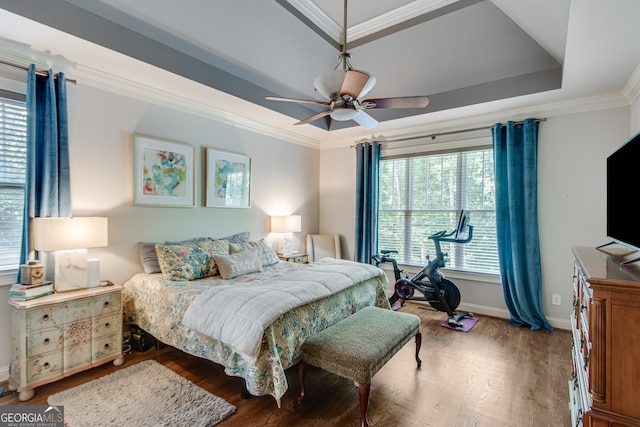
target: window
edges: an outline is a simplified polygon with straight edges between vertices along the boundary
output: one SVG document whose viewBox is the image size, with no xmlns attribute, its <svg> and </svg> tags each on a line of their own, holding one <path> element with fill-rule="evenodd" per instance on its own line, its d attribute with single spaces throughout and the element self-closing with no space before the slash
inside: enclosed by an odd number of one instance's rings
<svg viewBox="0 0 640 427">
<path fill-rule="evenodd" d="M 450 256 L 445 265 L 450 269 L 495 274 L 499 273 L 495 219 L 495 196 L 493 154 L 491 147 L 476 147 L 455 151 L 387 157 L 383 157 L 380 164 L 380 197 L 378 235 L 380 249 L 393 249 L 399 252 L 396 258 L 402 264 L 423 266 L 426 262 L 425 255 L 435 256 L 435 245 L 428 237 L 439 230 L 455 230 L 461 208 L 469 215 L 469 222 L 473 227 L 473 239 L 465 244 L 441 243 L 441 249 Z"/>
<path fill-rule="evenodd" d="M 26 107 L 24 96 L 12 94 L 0 91 L 0 272 L 18 268 L 21 247 L 26 168 Z"/>
</svg>

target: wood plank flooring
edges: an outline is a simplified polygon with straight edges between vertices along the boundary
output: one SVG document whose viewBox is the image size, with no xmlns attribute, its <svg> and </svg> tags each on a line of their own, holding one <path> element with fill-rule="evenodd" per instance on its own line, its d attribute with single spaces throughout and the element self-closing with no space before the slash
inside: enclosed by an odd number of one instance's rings
<svg viewBox="0 0 640 427">
<path fill-rule="evenodd" d="M 373 378 L 368 416 L 371 426 L 429 426 L 444 427 L 483 426 L 491 427 L 534 426 L 564 427 L 570 425 L 567 383 L 571 373 L 570 332 L 558 330 L 550 333 L 508 326 L 505 320 L 482 316 L 472 330 L 466 333 L 449 330 L 438 325 L 447 318 L 444 314 L 418 308 L 420 303 L 409 302 L 402 310 L 419 316 L 422 320 L 423 343 L 420 356 L 423 361 L 422 368 L 416 371 L 414 355 L 415 345 L 412 340 L 386 364 Z M 358 393 L 351 382 L 313 367 L 307 367 L 305 380 L 306 392 L 305 401 L 299 406 L 296 401 L 299 390 L 297 366 L 287 371 L 289 389 L 283 398 L 281 408 L 268 396 L 245 399 L 240 398 L 241 379 L 227 376 L 219 365 L 188 355 L 170 347 L 159 350 L 152 349 L 144 353 L 131 353 L 126 356 L 124 367 L 152 358 L 237 407 L 236 413 L 218 425 L 222 427 L 235 426 L 357 426 L 359 419 Z M 0 399 L 0 405 L 45 405 L 48 395 L 105 375 L 120 368 L 107 364 L 38 388 L 34 398 L 21 404 L 15 394 Z"/>
</svg>

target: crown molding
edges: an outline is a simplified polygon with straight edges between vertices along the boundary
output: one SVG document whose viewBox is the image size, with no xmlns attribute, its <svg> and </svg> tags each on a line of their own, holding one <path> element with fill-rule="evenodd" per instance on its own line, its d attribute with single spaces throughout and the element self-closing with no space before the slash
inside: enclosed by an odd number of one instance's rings
<svg viewBox="0 0 640 427">
<path fill-rule="evenodd" d="M 630 78 L 623 89 L 622 94 L 628 99 L 630 104 L 634 104 L 640 95 L 640 65 L 638 65 L 632 74 Z"/>
<path fill-rule="evenodd" d="M 630 106 L 628 99 L 621 93 L 613 93 L 606 95 L 587 97 L 567 101 L 553 102 L 537 105 L 504 109 L 482 114 L 471 113 L 467 115 L 452 119 L 438 120 L 416 126 L 391 129 L 370 137 L 360 138 L 355 142 L 375 139 L 381 140 L 430 138 L 434 134 L 459 131 L 465 129 L 474 129 L 478 127 L 490 126 L 496 123 L 510 120 L 517 121 L 530 117 L 548 118 Z M 354 144 L 354 138 L 345 138 L 322 142 L 321 150 L 349 147 Z"/>
<path fill-rule="evenodd" d="M 26 45 L 5 40 L 0 40 L 0 60 L 27 70 L 30 64 L 35 64 L 37 69 L 52 69 L 58 72 L 63 72 L 67 78 L 71 76 L 80 84 L 138 100 L 186 112 L 205 118 L 213 120 L 252 132 L 315 149 L 319 149 L 321 140 L 307 137 L 249 118 L 224 110 L 214 106 L 129 79 L 99 70 L 70 61 L 61 56 L 35 50 Z"/>
</svg>

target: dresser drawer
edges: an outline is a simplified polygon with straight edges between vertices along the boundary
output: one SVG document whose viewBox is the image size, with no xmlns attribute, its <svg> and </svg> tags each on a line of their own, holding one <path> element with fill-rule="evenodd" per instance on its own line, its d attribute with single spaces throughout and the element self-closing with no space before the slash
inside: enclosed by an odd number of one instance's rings
<svg viewBox="0 0 640 427">
<path fill-rule="evenodd" d="M 31 335 L 27 336 L 26 343 L 26 353 L 28 358 L 40 354 L 45 353 L 62 348 L 63 346 L 63 332 L 58 328 L 33 332 Z"/>
<path fill-rule="evenodd" d="M 64 310 L 64 323 L 69 324 L 78 320 L 91 318 L 92 312 L 91 308 L 86 299 L 82 299 L 80 300 L 70 301 L 65 305 Z"/>
<path fill-rule="evenodd" d="M 92 304 L 92 316 L 97 317 L 116 312 L 120 312 L 121 308 L 121 298 L 120 293 L 111 293 L 109 294 L 103 295 L 95 298 Z"/>
<path fill-rule="evenodd" d="M 40 381 L 49 377 L 55 376 L 59 376 L 62 374 L 63 362 L 62 364 L 63 358 L 62 351 L 58 350 L 50 353 L 46 353 L 29 359 L 27 359 L 27 378 L 28 382 Z"/>
<path fill-rule="evenodd" d="M 62 325 L 64 321 L 64 316 L 60 306 L 58 305 L 52 305 L 44 308 L 28 310 L 26 314 L 26 327 L 27 335 L 33 331 L 58 327 Z"/>
<path fill-rule="evenodd" d="M 63 353 L 64 355 L 64 371 L 67 372 L 73 369 L 83 367 L 91 364 L 92 348 L 90 339 L 87 341 L 64 347 Z"/>
<path fill-rule="evenodd" d="M 116 333 L 96 339 L 92 341 L 92 349 L 93 359 L 94 363 L 99 361 L 110 356 L 120 354 L 122 349 L 121 336 L 119 333 Z"/>
<path fill-rule="evenodd" d="M 76 320 L 64 325 L 63 331 L 64 339 L 64 346 L 66 347 L 78 344 L 86 341 L 90 341 L 91 335 L 92 322 L 91 318 L 86 318 L 84 319 Z"/>
<path fill-rule="evenodd" d="M 107 335 L 121 332 L 121 327 L 122 317 L 119 312 L 116 313 L 92 319 L 92 338 L 98 338 Z"/>
</svg>

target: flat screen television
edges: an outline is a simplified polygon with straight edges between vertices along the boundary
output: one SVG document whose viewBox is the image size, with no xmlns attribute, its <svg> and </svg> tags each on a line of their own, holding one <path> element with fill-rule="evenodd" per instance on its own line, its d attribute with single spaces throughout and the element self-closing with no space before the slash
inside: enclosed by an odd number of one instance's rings
<svg viewBox="0 0 640 427">
<path fill-rule="evenodd" d="M 639 199 L 638 185 L 640 174 L 638 167 L 640 163 L 640 131 L 607 158 L 607 189 L 606 218 L 607 237 L 612 241 L 640 251 L 640 212 L 634 208 Z"/>
</svg>

